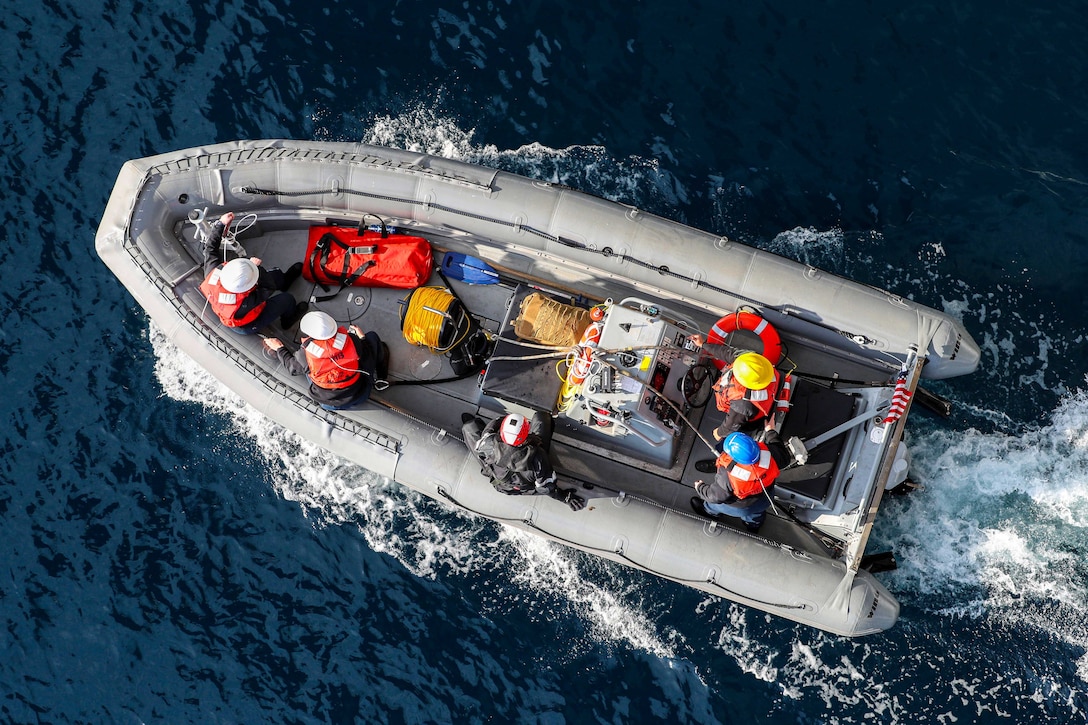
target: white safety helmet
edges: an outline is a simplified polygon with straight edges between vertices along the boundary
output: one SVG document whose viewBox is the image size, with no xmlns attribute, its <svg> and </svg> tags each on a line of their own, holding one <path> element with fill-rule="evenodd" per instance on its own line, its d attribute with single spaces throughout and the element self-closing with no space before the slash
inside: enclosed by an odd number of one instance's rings
<svg viewBox="0 0 1088 725">
<path fill-rule="evenodd" d="M 338 327 L 336 321 L 328 314 L 322 311 L 312 311 L 305 314 L 300 321 L 299 329 L 302 334 L 316 340 L 325 340 L 330 339 L 336 334 Z"/>
<path fill-rule="evenodd" d="M 257 266 L 250 260 L 246 258 L 237 258 L 225 263 L 220 272 L 220 285 L 230 293 L 240 293 L 247 292 L 255 286 L 258 280 L 259 274 Z"/>
<path fill-rule="evenodd" d="M 509 414 L 503 420 L 500 426 L 500 437 L 506 444 L 517 447 L 522 445 L 526 440 L 528 436 L 530 428 L 530 423 L 524 416 L 517 414 Z"/>
</svg>

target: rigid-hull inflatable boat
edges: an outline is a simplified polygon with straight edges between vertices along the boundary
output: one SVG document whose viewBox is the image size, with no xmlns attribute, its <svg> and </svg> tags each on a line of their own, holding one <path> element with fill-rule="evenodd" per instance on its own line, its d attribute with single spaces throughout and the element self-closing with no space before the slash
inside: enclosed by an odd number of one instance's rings
<svg viewBox="0 0 1088 725">
<path fill-rule="evenodd" d="M 957 319 L 890 293 L 567 187 L 421 153 L 350 143 L 256 140 L 194 148 L 128 162 L 122 168 L 96 237 L 98 254 L 174 344 L 271 420 L 355 463 L 446 504 L 778 616 L 847 636 L 876 633 L 894 625 L 900 605 L 869 569 L 865 549 L 884 491 L 909 484 L 909 456 L 901 436 L 912 403 L 922 397 L 921 380 L 970 374 L 979 363 L 979 349 Z M 340 322 L 378 333 L 389 349 L 389 370 L 364 404 L 348 410 L 328 410 L 311 399 L 306 375 L 290 376 L 264 346 L 267 336 L 297 348 L 300 332 L 273 326 L 248 337 L 221 325 L 201 292 L 203 245 L 212 222 L 227 210 L 237 214 L 226 242 L 271 268 L 312 261 L 314 231 L 357 228 L 361 243 L 347 252 L 364 254 L 401 238 L 423 238 L 433 253 L 433 264 L 418 289 L 294 282 L 291 293 Z M 715 458 L 713 431 L 723 420 L 709 391 L 718 374 L 694 334 L 739 350 L 764 351 L 790 386 L 773 419 L 794 460 L 780 472 L 767 521 L 753 534 L 738 520 L 710 520 L 692 509 L 697 461 Z M 562 488 L 575 489 L 588 505 L 579 512 L 548 496 L 510 496 L 497 492 L 461 438 L 462 414 L 491 419 L 514 411 L 551 420 L 549 452 Z M 417 317 L 430 313 L 441 319 L 420 333 Z M 432 296 L 410 311 L 422 288 Z"/>
</svg>

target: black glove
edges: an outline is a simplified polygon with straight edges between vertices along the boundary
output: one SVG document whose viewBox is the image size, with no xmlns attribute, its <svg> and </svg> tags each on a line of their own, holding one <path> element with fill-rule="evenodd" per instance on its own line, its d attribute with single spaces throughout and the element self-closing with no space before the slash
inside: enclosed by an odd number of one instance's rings
<svg viewBox="0 0 1088 725">
<path fill-rule="evenodd" d="M 561 489 L 557 488 L 550 496 L 567 504 L 575 512 L 585 509 L 586 503 L 585 499 L 575 493 L 575 489 Z"/>
</svg>

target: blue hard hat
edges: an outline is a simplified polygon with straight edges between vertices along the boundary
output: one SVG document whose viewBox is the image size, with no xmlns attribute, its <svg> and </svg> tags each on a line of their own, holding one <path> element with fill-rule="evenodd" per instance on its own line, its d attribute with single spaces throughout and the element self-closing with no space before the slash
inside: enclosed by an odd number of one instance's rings
<svg viewBox="0 0 1088 725">
<path fill-rule="evenodd" d="M 735 462 L 744 465 L 752 464 L 758 460 L 760 453 L 759 445 L 750 437 L 743 433 L 735 432 L 728 435 L 724 440 L 724 449 Z"/>
</svg>

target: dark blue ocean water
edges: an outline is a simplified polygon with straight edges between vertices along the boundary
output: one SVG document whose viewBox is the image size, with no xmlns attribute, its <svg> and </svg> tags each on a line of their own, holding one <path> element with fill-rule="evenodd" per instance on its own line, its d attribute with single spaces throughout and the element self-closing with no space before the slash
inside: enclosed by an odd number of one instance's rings
<svg viewBox="0 0 1088 725">
<path fill-rule="evenodd" d="M 0 4 L 1 215 L 0 422 L 0 722 L 116 722 L 963 723 L 1084 723 L 1088 706 L 1088 407 L 1084 297 L 1088 234 L 1088 94 L 1083 3 L 944 2 L 610 2 L 222 0 L 204 4 L 3 0 Z M 739 607 L 455 513 L 340 461 L 266 422 L 169 346 L 93 253 L 93 234 L 119 166 L 128 158 L 216 141 L 279 136 L 378 143 L 429 151 L 566 183 L 878 285 L 960 316 L 984 348 L 983 369 L 971 378 L 931 384 L 956 404 L 950 421 L 918 414 L 908 427 L 922 492 L 886 503 L 873 547 L 895 549 L 901 568 L 882 577 L 904 604 L 900 624 L 886 635 L 847 641 Z"/>
</svg>

